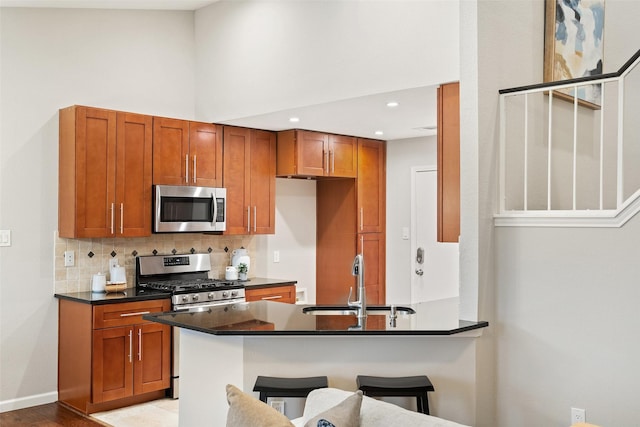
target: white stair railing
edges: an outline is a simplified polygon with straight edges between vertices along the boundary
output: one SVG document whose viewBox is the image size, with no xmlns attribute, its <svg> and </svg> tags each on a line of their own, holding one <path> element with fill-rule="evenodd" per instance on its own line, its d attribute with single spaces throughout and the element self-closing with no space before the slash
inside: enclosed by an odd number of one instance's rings
<svg viewBox="0 0 640 427">
<path fill-rule="evenodd" d="M 501 226 L 540 226 L 619 227 L 640 210 L 640 118 L 636 117 L 640 107 L 640 49 L 618 72 L 589 77 L 500 90 L 499 205 L 494 224 Z"/>
</svg>

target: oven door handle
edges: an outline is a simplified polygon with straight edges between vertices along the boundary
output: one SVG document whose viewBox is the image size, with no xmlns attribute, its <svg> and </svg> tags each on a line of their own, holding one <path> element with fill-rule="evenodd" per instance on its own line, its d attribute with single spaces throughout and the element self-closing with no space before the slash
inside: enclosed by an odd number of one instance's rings
<svg viewBox="0 0 640 427">
<path fill-rule="evenodd" d="M 212 212 L 213 216 L 212 221 L 212 226 L 214 226 L 214 228 L 217 221 L 217 199 L 215 193 L 212 193 L 211 198 L 212 196 Z"/>
</svg>

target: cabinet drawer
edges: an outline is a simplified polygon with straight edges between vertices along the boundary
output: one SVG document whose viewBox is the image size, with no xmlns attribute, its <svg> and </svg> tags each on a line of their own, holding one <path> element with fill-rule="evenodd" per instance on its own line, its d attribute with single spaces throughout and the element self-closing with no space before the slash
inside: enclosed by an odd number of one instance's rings
<svg viewBox="0 0 640 427">
<path fill-rule="evenodd" d="M 284 286 L 271 287 L 255 289 L 245 289 L 245 297 L 247 301 L 256 301 L 265 300 L 295 304 L 296 289 L 295 285 L 286 285 Z"/>
<path fill-rule="evenodd" d="M 148 322 L 142 319 L 142 315 L 150 313 L 168 311 L 170 310 L 170 299 L 159 299 L 153 300 L 115 304 L 110 304 L 94 306 L 93 313 L 93 329 L 99 329 L 144 323 Z"/>
</svg>

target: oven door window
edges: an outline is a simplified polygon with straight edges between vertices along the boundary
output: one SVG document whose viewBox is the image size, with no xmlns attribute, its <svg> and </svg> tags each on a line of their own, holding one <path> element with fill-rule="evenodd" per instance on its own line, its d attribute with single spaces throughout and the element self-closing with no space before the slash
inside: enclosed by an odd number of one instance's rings
<svg viewBox="0 0 640 427">
<path fill-rule="evenodd" d="M 213 215 L 212 198 L 175 197 L 167 197 L 163 196 L 161 199 L 161 207 L 160 218 L 162 222 L 204 222 L 213 223 Z"/>
</svg>

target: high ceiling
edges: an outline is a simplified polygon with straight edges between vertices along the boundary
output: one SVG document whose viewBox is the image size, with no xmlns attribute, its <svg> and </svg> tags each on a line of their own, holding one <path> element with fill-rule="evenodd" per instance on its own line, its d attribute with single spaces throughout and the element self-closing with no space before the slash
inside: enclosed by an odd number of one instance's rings
<svg viewBox="0 0 640 427">
<path fill-rule="evenodd" d="M 225 121 L 226 124 L 272 130 L 299 128 L 371 138 L 390 140 L 427 136 L 436 134 L 437 113 L 436 108 L 436 86 L 430 86 L 376 94 L 287 110 L 249 117 L 244 117 Z M 0 0 L 0 7 L 63 8 L 121 9 L 157 10 L 196 10 L 214 3 L 220 0 Z M 392 100 L 399 104 L 395 107 L 387 107 L 386 104 Z M 288 120 L 292 117 L 299 117 L 299 122 L 293 123 Z"/>
</svg>

